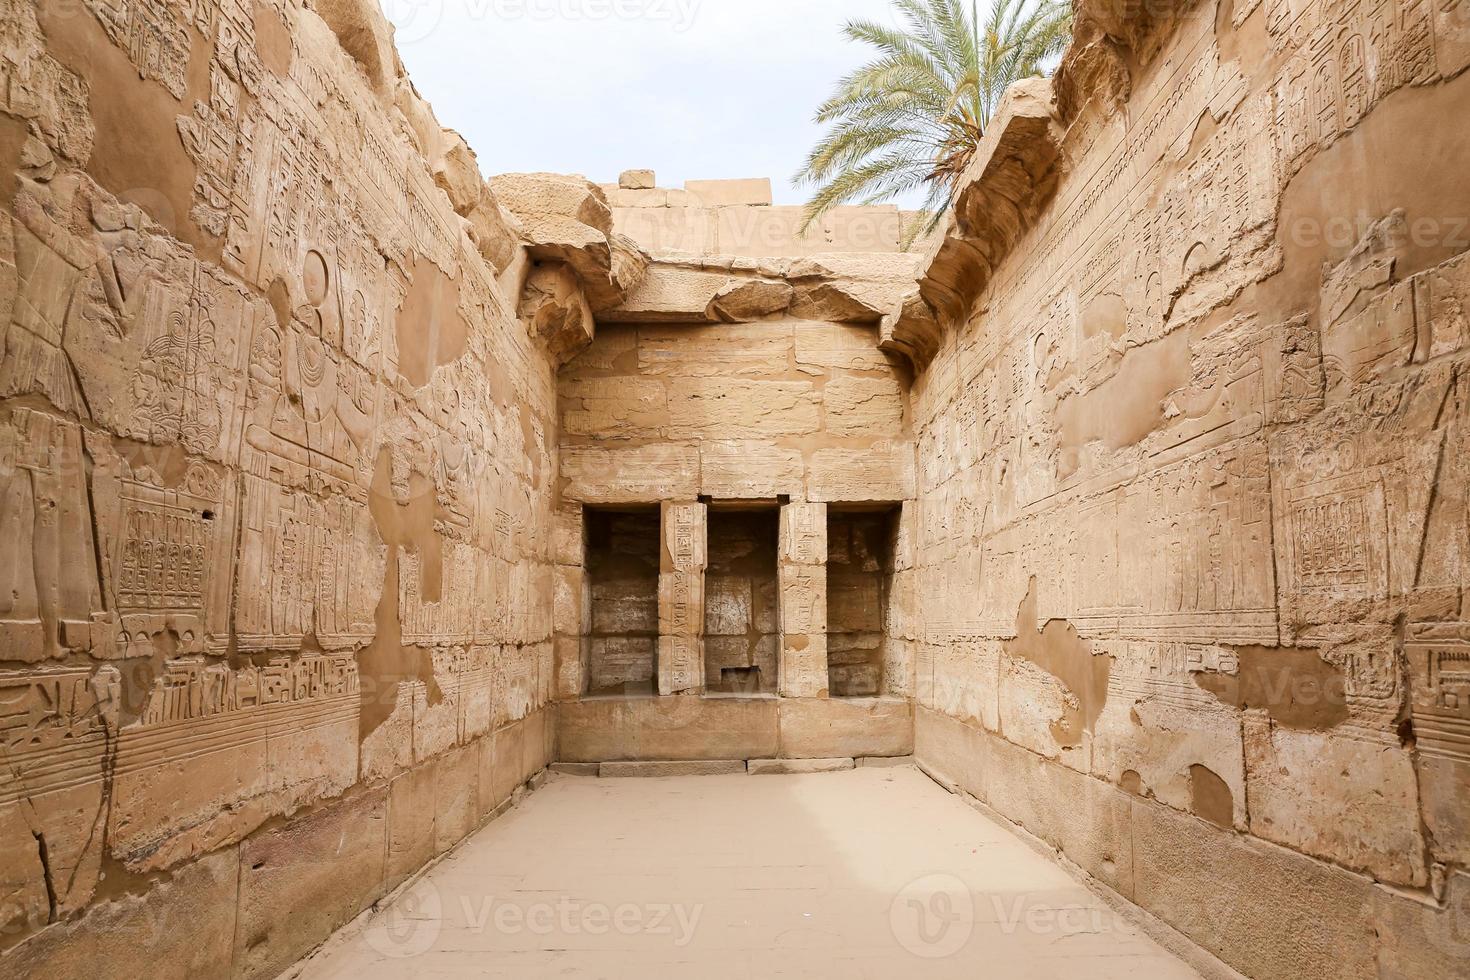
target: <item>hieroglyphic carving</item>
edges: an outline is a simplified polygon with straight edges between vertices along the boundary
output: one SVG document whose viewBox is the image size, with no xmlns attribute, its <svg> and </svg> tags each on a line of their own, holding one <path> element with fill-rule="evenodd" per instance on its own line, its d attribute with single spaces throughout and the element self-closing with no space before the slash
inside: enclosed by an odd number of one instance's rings
<svg viewBox="0 0 1470 980">
<path fill-rule="evenodd" d="M 659 627 L 658 670 L 659 694 L 664 695 L 699 692 L 704 689 L 703 634 L 705 614 L 705 572 L 708 562 L 707 538 L 708 514 L 705 504 L 664 502 L 661 506 L 661 536 L 663 541 L 658 588 L 658 623 Z"/>
<path fill-rule="evenodd" d="M 1462 861 L 1470 852 L 1470 819 L 1463 804 L 1470 789 L 1470 623 L 1427 623 L 1411 625 L 1405 643 L 1412 713 L 1424 803 L 1425 822 L 1445 856 Z"/>
<path fill-rule="evenodd" d="M 110 667 L 95 671 L 74 669 L 0 673 L 0 762 L 6 777 L 0 781 L 0 926 L 9 931 L 23 931 L 46 924 L 53 916 L 86 905 L 99 878 L 103 825 L 107 810 L 107 779 L 120 702 L 119 672 Z M 45 841 L 44 866 L 38 854 L 37 841 Z"/>
<path fill-rule="evenodd" d="M 137 2 L 133 0 L 86 0 L 86 5 L 101 24 L 111 42 L 123 49 L 138 71 L 141 78 L 158 81 L 177 99 L 184 99 L 191 51 L 190 36 L 186 27 L 189 12 L 178 4 Z"/>
<path fill-rule="evenodd" d="M 374 614 L 382 587 L 386 551 L 366 507 L 339 496 L 323 499 L 283 488 L 257 476 L 242 477 L 240 568 L 236 587 L 235 622 L 238 645 L 245 650 L 297 649 L 305 636 L 313 635 L 328 649 L 368 642 L 376 633 Z"/>
<path fill-rule="evenodd" d="M 356 661 L 349 655 L 313 655 L 296 658 L 272 658 L 266 666 L 232 669 L 225 665 L 200 662 L 171 662 L 164 674 L 156 679 L 137 723 L 142 728 L 170 725 L 272 705 L 357 696 L 360 683 Z"/>
<path fill-rule="evenodd" d="M 6 544 L 0 556 L 0 633 L 7 659 L 29 661 L 55 657 L 68 649 L 88 650 L 102 639 L 93 630 L 111 640 L 110 627 L 106 625 L 85 466 L 82 429 L 76 424 L 30 408 L 0 406 L 0 532 Z"/>
<path fill-rule="evenodd" d="M 827 650 L 827 508 L 826 504 L 794 503 L 782 506 L 777 571 L 779 602 L 779 627 L 781 635 L 778 669 L 780 694 L 786 697 L 825 697 L 829 686 Z"/>
</svg>

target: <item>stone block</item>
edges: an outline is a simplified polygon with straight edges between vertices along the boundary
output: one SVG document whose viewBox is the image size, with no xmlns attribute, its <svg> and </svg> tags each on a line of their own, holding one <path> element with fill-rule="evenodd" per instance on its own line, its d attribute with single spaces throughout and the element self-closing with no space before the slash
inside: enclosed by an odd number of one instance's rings
<svg viewBox="0 0 1470 980">
<path fill-rule="evenodd" d="M 476 744 L 459 748 L 437 759 L 434 765 L 435 783 L 435 855 L 443 853 L 452 848 L 479 826 L 482 812 L 479 796 L 480 750 Z"/>
<path fill-rule="evenodd" d="M 706 208 L 719 208 L 735 206 L 769 206 L 772 202 L 772 187 L 770 178 L 753 178 L 749 179 L 686 180 L 684 189 L 698 200 L 699 204 Z"/>
<path fill-rule="evenodd" d="M 1378 977 L 1373 918 L 1374 888 L 1366 879 L 1273 845 L 1228 832 L 1202 820 L 1149 801 L 1135 800 L 1132 805 L 1134 901 L 1242 974 L 1262 980 L 1299 980 L 1303 978 L 1366 980 Z"/>
<path fill-rule="evenodd" d="M 181 866 L 142 895 L 131 895 L 94 904 L 79 918 L 59 922 L 30 937 L 0 957 L 0 968 L 9 976 L 31 980 L 69 980 L 103 973 L 113 976 L 223 977 L 232 975 L 240 866 L 239 852 L 232 846 Z"/>
<path fill-rule="evenodd" d="M 908 702 L 895 699 L 807 699 L 782 698 L 779 703 L 780 751 L 774 755 L 783 758 L 852 758 L 866 756 L 905 756 L 914 754 L 914 719 L 912 707 Z"/>
<path fill-rule="evenodd" d="M 407 770 L 392 781 L 388 794 L 388 841 L 386 887 L 391 891 L 435 857 L 437 853 L 435 827 L 437 808 L 435 796 L 438 781 L 437 764 L 432 762 Z M 477 767 L 479 762 L 480 747 L 472 746 Z M 477 822 L 482 815 L 476 812 Z"/>
<path fill-rule="evenodd" d="M 704 776 L 746 774 L 746 763 L 742 760 L 703 760 L 699 761 L 664 761 L 604 762 L 599 765 L 599 776 L 603 778 Z"/>
<path fill-rule="evenodd" d="M 248 978 L 275 977 L 386 892 L 388 792 L 380 788 L 329 806 L 247 840 L 240 847 L 239 909 L 235 953 L 235 975 Z"/>
<path fill-rule="evenodd" d="M 619 178 L 618 187 L 625 190 L 644 190 L 656 188 L 656 172 L 651 169 L 630 169 L 622 172 Z"/>
<path fill-rule="evenodd" d="M 596 699 L 564 703 L 557 711 L 559 761 L 572 762 L 634 761 L 654 759 L 675 761 L 768 758 L 778 756 L 777 698 L 745 699 L 681 696 L 660 698 Z"/>
<path fill-rule="evenodd" d="M 749 774 L 762 775 L 807 774 L 833 772 L 854 769 L 855 765 L 853 758 L 808 758 L 804 759 L 750 759 L 747 768 Z"/>
</svg>

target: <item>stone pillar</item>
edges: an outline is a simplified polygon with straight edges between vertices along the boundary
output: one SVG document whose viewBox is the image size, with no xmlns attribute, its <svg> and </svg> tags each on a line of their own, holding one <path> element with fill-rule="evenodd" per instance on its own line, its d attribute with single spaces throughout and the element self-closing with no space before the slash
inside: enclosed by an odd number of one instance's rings
<svg viewBox="0 0 1470 980">
<path fill-rule="evenodd" d="M 587 692 L 590 680 L 589 643 L 587 637 L 590 630 L 590 591 L 586 568 L 586 539 L 583 507 L 579 504 L 569 504 L 554 513 L 553 559 L 555 580 L 554 597 L 554 695 L 557 700 L 576 700 Z"/>
<path fill-rule="evenodd" d="M 827 556 L 827 508 L 825 503 L 792 503 L 781 508 L 778 566 L 778 586 L 781 640 L 779 693 L 785 697 L 828 697 L 826 560 Z"/>
<path fill-rule="evenodd" d="M 705 571 L 707 564 L 707 508 L 703 503 L 665 502 L 661 505 L 662 541 L 658 598 L 659 620 L 658 677 L 659 694 L 664 696 L 687 693 L 701 693 L 706 689 L 703 640 Z"/>
</svg>

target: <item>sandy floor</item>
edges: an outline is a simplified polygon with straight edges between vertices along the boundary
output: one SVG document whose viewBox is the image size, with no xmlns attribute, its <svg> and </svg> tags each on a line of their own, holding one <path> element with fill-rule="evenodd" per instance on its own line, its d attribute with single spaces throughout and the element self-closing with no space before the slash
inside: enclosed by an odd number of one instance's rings
<svg viewBox="0 0 1470 980">
<path fill-rule="evenodd" d="M 341 935 L 302 973 L 306 978 L 677 978 L 870 977 L 1038 978 L 1151 980 L 1197 976 L 1051 863 L 909 767 L 811 775 L 638 779 L 556 778 L 512 812 L 473 837 L 393 906 L 376 915 L 358 933 Z"/>
</svg>

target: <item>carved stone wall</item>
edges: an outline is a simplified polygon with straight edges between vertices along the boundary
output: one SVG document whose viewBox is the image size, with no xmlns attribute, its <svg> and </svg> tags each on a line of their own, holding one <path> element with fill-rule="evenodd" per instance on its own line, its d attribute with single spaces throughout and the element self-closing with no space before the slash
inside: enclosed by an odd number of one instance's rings
<svg viewBox="0 0 1470 980">
<path fill-rule="evenodd" d="M 553 683 L 554 362 L 516 318 L 515 241 L 463 142 L 440 127 L 402 74 L 377 5 L 366 0 L 0 0 L 0 532 L 0 974 L 74 977 L 97 967 L 137 975 L 271 976 L 495 812 L 550 756 L 547 704 Z"/>
<path fill-rule="evenodd" d="M 1078 35 L 1054 82 L 1021 85 L 993 124 L 920 285 L 949 330 L 913 393 L 917 470 L 918 755 L 923 762 L 1247 976 L 1445 976 L 1464 971 L 1469 765 L 1466 602 L 1470 573 L 1466 459 L 1470 416 L 1470 131 L 1458 123 L 1470 108 L 1470 13 L 1463 2 L 1238 2 L 1078 7 Z"/>
<path fill-rule="evenodd" d="M 774 501 L 780 495 L 813 500 L 902 501 L 913 494 L 913 450 L 907 422 L 907 384 L 902 364 L 878 349 L 877 326 L 779 318 L 716 326 L 602 324 L 592 345 L 563 368 L 559 376 L 562 493 L 568 500 L 594 504 L 642 503 L 707 496 L 723 499 Z"/>
</svg>

